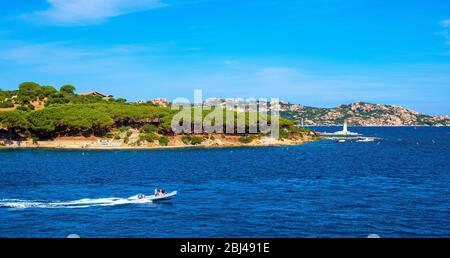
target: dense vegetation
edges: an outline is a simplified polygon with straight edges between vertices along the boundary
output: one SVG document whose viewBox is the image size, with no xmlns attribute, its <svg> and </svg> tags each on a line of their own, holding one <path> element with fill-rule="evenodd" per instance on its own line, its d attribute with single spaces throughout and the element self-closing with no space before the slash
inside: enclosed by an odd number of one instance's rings
<svg viewBox="0 0 450 258">
<path fill-rule="evenodd" d="M 158 142 L 162 145 L 167 145 L 169 141 L 165 136 L 174 134 L 171 128 L 172 117 L 180 111 L 147 103 L 138 104 L 134 103 L 128 103 L 123 99 L 104 100 L 98 97 L 90 96 L 82 96 L 75 94 L 75 87 L 68 85 L 62 86 L 58 92 L 53 86 L 43 86 L 31 82 L 21 83 L 18 91 L 0 91 L 0 103 L 12 103 L 6 106 L 17 106 L 17 110 L 9 111 L 0 111 L 0 129 L 7 131 L 10 138 L 14 137 L 40 139 L 51 139 L 60 136 L 90 135 L 103 136 L 128 141 L 130 136 L 127 132 L 130 128 L 140 130 L 139 141 L 152 142 Z M 296 127 L 294 123 L 287 119 L 280 119 L 281 134 L 284 138 L 288 135 L 300 135 L 309 131 Z M 194 145 L 200 144 L 204 140 L 202 136 L 189 135 L 183 138 L 183 142 Z M 244 135 L 249 133 L 250 124 L 249 119 L 250 114 L 246 113 Z M 202 121 L 214 110 L 204 110 L 202 114 Z M 234 117 L 238 117 L 238 112 L 231 112 Z M 191 128 L 194 128 L 194 120 L 192 116 Z M 38 102 L 42 104 L 40 108 L 36 108 Z M 225 122 L 227 112 L 223 112 Z M 238 128 L 234 127 L 237 135 Z M 213 125 L 216 121 L 211 121 Z"/>
<path fill-rule="evenodd" d="M 59 91 L 52 86 L 45 86 L 32 82 L 24 82 L 19 85 L 19 89 L 15 91 L 4 91 L 0 90 L 0 108 L 7 105 L 10 107 L 17 105 L 20 107 L 25 107 L 24 111 L 34 110 L 36 102 L 43 102 L 47 106 L 54 104 L 80 104 L 91 103 L 108 102 L 97 96 L 82 96 L 75 94 L 76 87 L 69 85 L 64 85 L 60 87 Z M 121 99 L 112 99 L 111 102 L 116 102 L 123 103 L 127 100 Z"/>
</svg>

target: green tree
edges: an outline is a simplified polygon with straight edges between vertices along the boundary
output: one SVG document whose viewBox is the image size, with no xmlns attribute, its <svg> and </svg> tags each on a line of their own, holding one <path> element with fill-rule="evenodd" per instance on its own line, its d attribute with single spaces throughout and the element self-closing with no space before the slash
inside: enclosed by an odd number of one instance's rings
<svg viewBox="0 0 450 258">
<path fill-rule="evenodd" d="M 52 86 L 42 86 L 40 89 L 39 98 L 41 99 L 51 96 L 51 95 L 56 93 L 58 91 Z"/>
<path fill-rule="evenodd" d="M 239 142 L 245 144 L 250 144 L 252 141 L 253 143 L 254 137 L 247 136 L 243 136 L 239 138 Z"/>
<path fill-rule="evenodd" d="M 39 84 L 32 82 L 24 82 L 19 85 L 19 100 L 22 96 L 22 100 L 25 101 L 25 102 L 34 100 L 38 98 L 41 90 L 41 86 Z"/>
<path fill-rule="evenodd" d="M 13 139 L 12 138 L 12 134 L 15 133 L 13 134 L 20 132 L 27 131 L 29 123 L 24 112 L 20 111 L 10 111 L 6 112 L 0 112 L 0 125 L 5 128 L 9 131 L 9 140 Z"/>
<path fill-rule="evenodd" d="M 64 94 L 70 95 L 74 95 L 75 93 L 76 88 L 74 86 L 70 85 L 64 85 L 60 88 L 60 92 Z"/>
<path fill-rule="evenodd" d="M 181 139 L 184 144 L 189 145 L 191 143 L 192 137 L 193 136 L 187 135 L 183 135 Z"/>
<path fill-rule="evenodd" d="M 144 133 L 154 133 L 158 131 L 158 128 L 154 125 L 150 124 L 146 124 L 141 128 L 141 132 Z"/>
<path fill-rule="evenodd" d="M 160 137 L 159 140 L 159 144 L 162 146 L 168 146 L 169 142 L 170 142 L 169 138 L 164 136 L 165 137 Z"/>
<path fill-rule="evenodd" d="M 124 98 L 116 98 L 118 99 L 113 99 L 114 102 L 121 103 L 125 103 L 128 101 Z"/>
<path fill-rule="evenodd" d="M 10 101 L 0 101 L 0 108 L 9 108 L 14 107 L 14 104 Z"/>
<path fill-rule="evenodd" d="M 152 142 L 160 140 L 160 137 L 157 135 L 153 133 L 141 133 L 139 136 L 139 141 L 146 141 L 152 143 Z"/>
<path fill-rule="evenodd" d="M 31 104 L 22 104 L 24 105 L 19 105 L 21 106 L 17 107 L 17 111 L 18 110 L 26 112 L 29 112 L 33 110 L 34 110 L 34 106 Z"/>
<path fill-rule="evenodd" d="M 0 88 L 0 100 L 10 99 L 13 96 L 17 95 L 17 91 L 9 91 L 1 90 Z"/>
<path fill-rule="evenodd" d="M 53 136 L 56 132 L 56 127 L 59 122 L 59 118 L 57 112 L 49 108 L 46 108 L 41 110 L 32 112 L 28 115 L 29 127 L 33 134 L 40 136 L 40 138 L 48 138 Z"/>
<path fill-rule="evenodd" d="M 57 92 L 55 93 L 50 95 L 47 101 L 46 102 L 46 106 L 48 106 L 54 104 L 65 104 L 70 102 L 70 98 L 66 97 L 67 96 L 59 92 Z"/>
<path fill-rule="evenodd" d="M 189 145 L 198 145 L 202 143 L 205 139 L 204 137 L 196 136 L 186 135 L 181 138 L 181 139 L 184 144 Z"/>
</svg>

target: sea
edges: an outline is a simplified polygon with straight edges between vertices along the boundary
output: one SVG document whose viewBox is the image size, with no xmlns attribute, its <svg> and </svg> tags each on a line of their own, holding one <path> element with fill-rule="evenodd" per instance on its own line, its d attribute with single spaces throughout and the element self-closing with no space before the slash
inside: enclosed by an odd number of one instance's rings
<svg viewBox="0 0 450 258">
<path fill-rule="evenodd" d="M 16 150 L 0 150 L 0 237 L 13 238 L 19 237 L 32 238 L 40 237 L 59 238 L 75 235 L 84 238 L 173 238 L 196 237 L 328 238 L 364 238 L 372 234 L 385 238 L 410 237 L 450 237 L 450 127 L 350 127 L 349 129 L 367 136 L 383 138 L 381 142 L 340 142 L 323 140 L 297 146 L 159 150 L 113 150 L 109 151 L 28 149 Z M 178 190 L 177 198 L 165 203 L 142 202 L 130 197 L 140 194 L 152 195 L 155 188 L 165 188 L 168 192 Z M 315 131 L 339 131 L 337 127 L 315 127 Z"/>
</svg>

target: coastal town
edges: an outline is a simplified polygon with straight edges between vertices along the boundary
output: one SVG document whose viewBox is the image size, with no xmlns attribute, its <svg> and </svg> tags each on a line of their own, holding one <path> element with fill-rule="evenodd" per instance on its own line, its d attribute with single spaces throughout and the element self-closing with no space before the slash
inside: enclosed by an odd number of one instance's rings
<svg viewBox="0 0 450 258">
<path fill-rule="evenodd" d="M 358 101 L 354 103 L 341 105 L 333 108 L 321 108 L 302 106 L 302 108 L 293 111 L 288 108 L 282 109 L 281 116 L 297 121 L 298 124 L 302 124 L 306 126 L 319 126 L 342 125 L 345 121 L 352 126 L 450 126 L 450 116 L 434 116 L 428 115 L 399 106 L 380 104 L 374 104 Z M 293 107 L 293 105 L 288 105 L 288 107 Z"/>
</svg>

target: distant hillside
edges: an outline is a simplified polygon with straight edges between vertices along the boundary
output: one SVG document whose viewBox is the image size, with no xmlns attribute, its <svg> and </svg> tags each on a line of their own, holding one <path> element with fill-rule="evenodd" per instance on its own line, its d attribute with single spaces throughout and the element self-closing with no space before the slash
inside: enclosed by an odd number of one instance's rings
<svg viewBox="0 0 450 258">
<path fill-rule="evenodd" d="M 431 116 L 397 106 L 378 104 L 371 104 L 363 102 L 357 102 L 350 104 L 342 105 L 337 107 L 331 108 L 304 107 L 298 110 L 294 111 L 287 109 L 281 112 L 282 116 L 296 121 L 300 124 L 303 120 L 304 125 L 340 125 L 347 121 L 349 125 L 358 126 L 403 126 L 414 125 L 437 126 L 450 126 L 450 118 L 447 116 Z"/>
<path fill-rule="evenodd" d="M 359 102 L 343 105 L 333 108 L 323 108 L 309 107 L 297 104 L 281 101 L 279 107 L 282 117 L 295 121 L 299 124 L 303 122 L 305 126 L 310 125 L 342 125 L 346 120 L 349 125 L 358 126 L 412 126 L 416 125 L 425 126 L 450 126 L 450 118 L 442 116 L 430 116 L 411 110 L 406 109 L 402 107 L 382 104 L 371 104 L 363 102 Z M 214 98 L 205 101 L 205 103 L 210 102 L 220 103 L 223 108 L 227 108 L 226 103 L 227 99 L 219 98 Z M 169 100 L 163 99 L 155 99 L 150 102 L 158 106 L 169 106 Z M 245 111 L 245 108 L 234 107 L 235 111 Z M 273 108 L 271 103 L 267 103 L 269 109 Z M 234 100 L 237 105 L 241 100 Z"/>
</svg>

